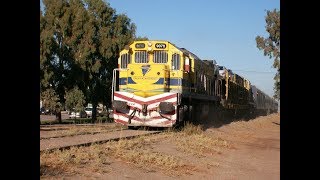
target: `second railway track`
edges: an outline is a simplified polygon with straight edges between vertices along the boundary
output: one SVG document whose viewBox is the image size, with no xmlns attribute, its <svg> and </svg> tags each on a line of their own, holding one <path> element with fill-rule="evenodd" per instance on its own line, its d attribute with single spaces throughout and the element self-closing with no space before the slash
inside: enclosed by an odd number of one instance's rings
<svg viewBox="0 0 320 180">
<path fill-rule="evenodd" d="M 132 138 L 138 136 L 145 135 L 154 134 L 162 132 L 163 131 L 155 131 L 135 130 L 131 130 L 127 129 L 125 130 L 99 133 L 95 134 L 85 134 L 72 136 L 60 137 L 49 139 L 44 139 L 40 140 L 40 153 L 45 152 L 56 150 L 68 149 L 68 148 L 80 146 L 88 146 L 92 144 L 98 143 L 102 143 L 107 142 L 112 140 L 116 141 L 121 139 L 124 138 Z"/>
</svg>

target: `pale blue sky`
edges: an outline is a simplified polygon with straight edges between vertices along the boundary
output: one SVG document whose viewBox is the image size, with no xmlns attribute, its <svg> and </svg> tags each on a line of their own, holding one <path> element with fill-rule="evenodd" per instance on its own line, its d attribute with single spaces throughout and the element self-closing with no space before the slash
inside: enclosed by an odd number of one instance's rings
<svg viewBox="0 0 320 180">
<path fill-rule="evenodd" d="M 196 54 L 199 58 L 208 59 L 215 59 L 219 65 L 223 65 L 232 70 L 236 73 L 248 79 L 255 85 L 270 96 L 273 95 L 273 80 L 276 70 L 272 67 L 273 61 L 263 55 L 263 52 L 257 49 L 255 39 L 257 35 L 267 36 L 265 29 L 265 20 L 266 10 L 280 9 L 280 0 L 230 0 L 226 1 L 222 0 L 144 0 L 107 0 L 117 13 L 123 13 L 127 15 L 137 27 L 136 36 L 148 37 L 151 40 L 167 40 L 173 43 L 179 47 L 183 47 Z"/>
</svg>

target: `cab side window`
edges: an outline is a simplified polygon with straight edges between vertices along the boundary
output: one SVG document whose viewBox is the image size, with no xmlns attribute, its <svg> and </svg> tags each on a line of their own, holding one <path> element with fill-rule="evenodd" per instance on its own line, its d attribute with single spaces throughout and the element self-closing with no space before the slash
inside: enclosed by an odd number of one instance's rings
<svg viewBox="0 0 320 180">
<path fill-rule="evenodd" d="M 181 65 L 179 64 L 181 64 L 180 61 L 180 54 L 175 53 L 175 54 L 172 55 L 172 60 L 171 65 L 172 63 L 172 69 L 175 70 L 179 70 Z"/>
<path fill-rule="evenodd" d="M 122 54 L 121 57 L 121 69 L 126 69 L 128 64 L 130 63 L 131 57 L 129 53 L 125 53 L 127 54 Z"/>
</svg>

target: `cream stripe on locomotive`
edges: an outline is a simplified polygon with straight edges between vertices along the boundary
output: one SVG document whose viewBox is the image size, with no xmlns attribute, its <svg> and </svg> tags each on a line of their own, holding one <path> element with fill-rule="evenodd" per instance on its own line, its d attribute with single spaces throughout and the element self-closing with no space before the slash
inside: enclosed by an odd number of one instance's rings
<svg viewBox="0 0 320 180">
<path fill-rule="evenodd" d="M 122 92 L 115 92 L 114 97 L 114 101 L 122 102 L 129 107 L 128 109 L 122 108 L 125 110 L 119 110 L 114 112 L 114 117 L 115 121 L 124 124 L 129 124 L 129 120 L 131 125 L 137 126 L 141 125 L 154 126 L 168 127 L 172 126 L 175 122 L 177 118 L 176 109 L 177 111 L 177 99 L 178 97 L 176 93 L 165 93 L 157 95 L 144 98 L 133 94 L 134 93 Z M 160 106 L 159 108 L 160 103 L 171 103 L 173 107 L 171 112 L 167 112 L 164 114 L 160 113 Z M 142 112 L 145 111 L 145 113 Z"/>
<path fill-rule="evenodd" d="M 132 118 L 131 123 L 131 124 L 136 126 L 145 125 L 155 126 L 158 125 L 162 125 L 166 126 L 176 122 L 176 118 L 175 120 L 173 116 L 171 120 L 169 120 L 165 118 L 158 118 L 158 116 L 154 115 L 154 116 L 152 115 L 143 119 L 142 119 L 135 115 L 136 118 Z M 117 116 L 113 118 L 116 120 L 120 120 L 125 123 L 128 124 L 128 117 L 122 114 L 114 114 Z M 169 116 L 168 118 L 170 118 Z M 154 118 L 155 117 L 157 118 Z"/>
<path fill-rule="evenodd" d="M 168 118 L 160 118 L 159 117 L 156 113 L 152 112 L 151 116 L 149 116 L 141 118 L 140 116 L 136 115 L 131 119 L 131 123 L 129 124 L 136 126 L 146 125 L 151 126 L 158 126 L 165 127 L 172 126 L 176 121 L 176 115 L 168 116 L 166 116 Z M 114 114 L 114 119 L 117 123 L 117 120 L 119 120 L 123 123 L 121 124 L 127 125 L 128 123 L 128 119 L 129 117 L 124 114 L 120 114 Z M 132 113 L 132 111 L 129 112 Z"/>
<path fill-rule="evenodd" d="M 149 97 L 145 98 L 135 95 L 131 93 L 125 92 L 116 92 L 114 96 L 114 100 L 118 100 L 127 102 L 127 105 L 131 107 L 135 107 L 141 110 L 143 105 L 144 104 L 148 104 L 147 109 L 148 110 L 153 110 L 158 107 L 160 102 L 172 102 L 175 106 L 177 101 L 177 97 L 176 93 L 166 93 Z"/>
</svg>

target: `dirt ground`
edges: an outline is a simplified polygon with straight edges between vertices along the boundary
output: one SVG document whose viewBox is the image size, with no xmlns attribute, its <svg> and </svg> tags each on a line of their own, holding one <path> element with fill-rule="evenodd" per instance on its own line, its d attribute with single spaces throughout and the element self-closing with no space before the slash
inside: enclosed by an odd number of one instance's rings
<svg viewBox="0 0 320 180">
<path fill-rule="evenodd" d="M 253 120 L 245 121 L 239 121 L 215 127 L 215 126 L 206 128 L 202 134 L 189 135 L 180 133 L 163 133 L 149 136 L 139 140 L 144 145 L 140 148 L 128 148 L 129 151 L 112 151 L 112 144 L 107 144 L 96 146 L 106 152 L 102 163 L 96 165 L 81 163 L 58 165 L 53 163 L 58 161 L 57 157 L 51 154 L 44 156 L 40 156 L 42 169 L 46 168 L 40 177 L 42 179 L 229 179 L 252 179 L 257 180 L 264 179 L 269 180 L 280 179 L 280 114 L 273 114 L 266 116 L 261 116 Z M 84 147 L 76 151 L 91 151 L 90 147 Z M 139 153 L 133 158 L 128 157 L 132 153 Z M 71 151 L 72 157 L 78 155 Z M 162 159 L 172 163 L 162 162 Z M 149 153 L 146 157 L 145 151 Z M 158 159 L 160 155 L 164 158 Z"/>
</svg>

